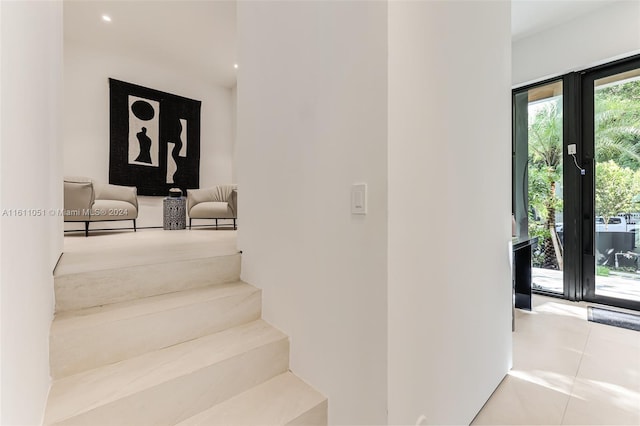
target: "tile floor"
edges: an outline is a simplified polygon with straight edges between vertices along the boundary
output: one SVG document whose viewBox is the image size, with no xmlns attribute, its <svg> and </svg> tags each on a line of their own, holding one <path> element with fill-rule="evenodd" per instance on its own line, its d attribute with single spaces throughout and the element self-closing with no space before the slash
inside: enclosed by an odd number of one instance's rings
<svg viewBox="0 0 640 426">
<path fill-rule="evenodd" d="M 494 393 L 474 420 L 473 424 L 495 424 L 508 425 L 524 424 L 539 425 L 583 424 L 614 425 L 640 425 L 640 332 L 588 322 L 586 312 L 587 303 L 576 303 L 535 295 L 533 312 L 516 310 L 516 330 L 513 334 L 513 368 Z"/>
</svg>

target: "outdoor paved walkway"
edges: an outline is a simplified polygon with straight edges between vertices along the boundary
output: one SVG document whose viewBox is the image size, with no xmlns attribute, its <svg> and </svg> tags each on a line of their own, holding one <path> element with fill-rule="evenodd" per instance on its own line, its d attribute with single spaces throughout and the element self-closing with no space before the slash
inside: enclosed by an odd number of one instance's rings
<svg viewBox="0 0 640 426">
<path fill-rule="evenodd" d="M 607 277 L 599 276 L 596 277 L 596 294 L 603 296 L 620 298 L 630 300 L 640 301 L 640 274 L 635 278 L 613 275 Z M 532 279 L 534 287 L 539 286 L 546 290 L 555 292 L 562 293 L 563 289 L 563 271 L 535 268 L 532 269 Z"/>
</svg>

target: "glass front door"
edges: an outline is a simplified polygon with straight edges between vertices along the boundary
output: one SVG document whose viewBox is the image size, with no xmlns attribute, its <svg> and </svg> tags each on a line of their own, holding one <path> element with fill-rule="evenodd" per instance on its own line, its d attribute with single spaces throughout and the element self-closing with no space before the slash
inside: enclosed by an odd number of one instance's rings
<svg viewBox="0 0 640 426">
<path fill-rule="evenodd" d="M 580 72 L 574 72 L 555 79 L 513 90 L 513 202 L 512 207 L 516 223 L 516 238 L 538 237 L 538 244 L 532 255 L 532 291 L 574 300 L 583 300 L 640 310 L 640 55 Z"/>
<path fill-rule="evenodd" d="M 517 227 L 517 237 L 537 237 L 538 243 L 532 254 L 532 289 L 543 293 L 564 294 L 564 281 L 563 277 L 564 261 L 563 182 L 563 80 L 557 80 L 514 93 L 514 210 Z"/>
<path fill-rule="evenodd" d="M 593 178 L 590 182 L 593 206 L 591 210 L 592 222 L 590 229 L 593 243 L 591 264 L 585 266 L 585 299 L 630 308 L 640 308 L 640 68 L 637 61 L 586 73 L 583 85 L 583 93 L 589 116 L 585 121 L 585 143 L 593 155 Z"/>
</svg>

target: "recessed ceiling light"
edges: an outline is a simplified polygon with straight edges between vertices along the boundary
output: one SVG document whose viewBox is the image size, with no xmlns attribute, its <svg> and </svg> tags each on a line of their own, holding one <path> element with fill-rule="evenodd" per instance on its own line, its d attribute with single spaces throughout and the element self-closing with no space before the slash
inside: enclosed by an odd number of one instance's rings
<svg viewBox="0 0 640 426">
<path fill-rule="evenodd" d="M 236 64 L 238 63 L 234 64 L 234 68 L 237 69 L 238 69 L 238 64 Z"/>
<path fill-rule="evenodd" d="M 102 20 L 106 22 L 111 22 L 112 20 L 110 16 L 106 15 L 102 15 Z"/>
</svg>

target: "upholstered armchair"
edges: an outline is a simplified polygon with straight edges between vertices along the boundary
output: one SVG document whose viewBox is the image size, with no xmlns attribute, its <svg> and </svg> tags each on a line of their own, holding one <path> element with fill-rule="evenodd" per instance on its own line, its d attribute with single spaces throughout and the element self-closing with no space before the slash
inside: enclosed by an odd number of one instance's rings
<svg viewBox="0 0 640 426">
<path fill-rule="evenodd" d="M 236 229 L 237 209 L 237 185 L 219 185 L 211 188 L 187 190 L 187 210 L 189 217 L 189 228 L 191 229 L 193 219 L 214 219 L 216 227 L 218 226 L 218 219 L 232 219 L 234 229 Z"/>
<path fill-rule="evenodd" d="M 94 182 L 90 178 L 80 177 L 64 177 L 64 222 L 85 222 L 85 236 L 88 236 L 89 222 L 108 221 L 133 220 L 133 230 L 136 231 L 136 221 L 138 214 L 137 188 Z"/>
<path fill-rule="evenodd" d="M 95 195 L 92 182 L 85 178 L 77 178 L 65 177 L 64 182 L 64 222 L 85 222 L 85 235 L 88 235 L 88 225 L 90 218 L 90 212 L 95 200 Z"/>
</svg>

